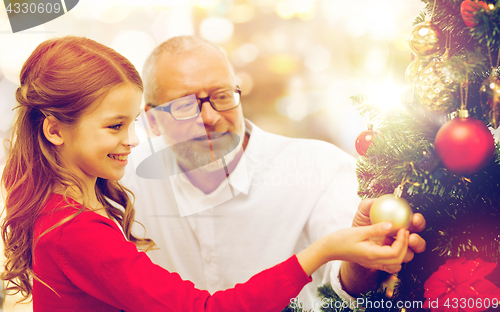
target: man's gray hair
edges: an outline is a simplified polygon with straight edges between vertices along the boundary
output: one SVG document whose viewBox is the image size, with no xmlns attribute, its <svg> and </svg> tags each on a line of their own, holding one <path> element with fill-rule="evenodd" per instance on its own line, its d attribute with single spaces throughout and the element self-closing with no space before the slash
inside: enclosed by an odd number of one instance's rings
<svg viewBox="0 0 500 312">
<path fill-rule="evenodd" d="M 227 55 L 223 49 L 216 45 L 206 40 L 196 36 L 188 35 L 179 36 L 173 37 L 165 41 L 154 49 L 146 61 L 143 70 L 144 95 L 146 103 L 150 103 L 159 97 L 159 87 L 156 80 L 157 78 L 158 63 L 160 58 L 165 54 L 176 55 L 188 54 L 202 47 L 210 46 L 220 51 L 227 59 Z M 233 67 L 229 64 L 229 65 L 234 75 Z M 156 103 L 157 105 L 163 103 Z"/>
</svg>

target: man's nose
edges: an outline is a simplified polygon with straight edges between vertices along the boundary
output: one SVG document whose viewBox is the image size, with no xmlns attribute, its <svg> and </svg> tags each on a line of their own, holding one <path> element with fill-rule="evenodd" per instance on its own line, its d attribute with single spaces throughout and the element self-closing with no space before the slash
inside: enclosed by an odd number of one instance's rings
<svg viewBox="0 0 500 312">
<path fill-rule="evenodd" d="M 201 112 L 198 118 L 198 121 L 206 125 L 212 126 L 215 125 L 220 118 L 220 113 L 213 109 L 213 108 L 208 100 L 204 100 L 200 105 Z"/>
</svg>

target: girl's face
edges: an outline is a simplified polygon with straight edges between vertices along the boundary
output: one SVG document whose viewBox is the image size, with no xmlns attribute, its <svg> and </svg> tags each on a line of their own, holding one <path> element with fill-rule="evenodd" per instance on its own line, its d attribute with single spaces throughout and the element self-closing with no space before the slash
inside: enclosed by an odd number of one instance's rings
<svg viewBox="0 0 500 312">
<path fill-rule="evenodd" d="M 128 155 L 133 147 L 137 146 L 139 142 L 134 129 L 134 123 L 140 112 L 140 107 L 142 92 L 133 85 L 126 83 L 115 88 L 107 94 L 99 104 L 92 104 L 88 112 L 84 113 L 79 122 L 73 127 L 65 130 L 64 144 L 60 147 L 60 154 L 62 165 L 83 180 L 85 184 L 93 186 L 97 177 L 112 180 L 118 180 L 123 177 Z"/>
</svg>

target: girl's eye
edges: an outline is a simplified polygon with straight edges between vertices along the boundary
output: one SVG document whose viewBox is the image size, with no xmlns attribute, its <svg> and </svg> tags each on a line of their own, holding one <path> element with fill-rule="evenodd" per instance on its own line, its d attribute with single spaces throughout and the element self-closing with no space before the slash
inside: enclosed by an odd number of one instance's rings
<svg viewBox="0 0 500 312">
<path fill-rule="evenodd" d="M 121 128 L 122 124 L 116 124 L 118 125 L 109 126 L 108 128 L 114 129 L 115 130 L 119 130 Z"/>
</svg>

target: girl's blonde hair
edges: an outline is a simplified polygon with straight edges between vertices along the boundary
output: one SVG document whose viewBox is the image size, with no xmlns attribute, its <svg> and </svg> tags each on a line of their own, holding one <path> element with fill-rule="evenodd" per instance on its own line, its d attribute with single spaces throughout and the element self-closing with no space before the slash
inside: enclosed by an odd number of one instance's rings
<svg viewBox="0 0 500 312">
<path fill-rule="evenodd" d="M 35 244 L 33 237 L 34 224 L 44 205 L 57 186 L 76 187 L 83 193 L 82 184 L 76 176 L 61 166 L 55 146 L 45 138 L 42 127 L 45 118 L 51 116 L 66 125 L 76 125 L 82 116 L 90 106 L 103 98 L 110 90 L 123 83 L 129 83 L 143 91 L 141 78 L 133 65 L 124 57 L 112 49 L 87 38 L 68 36 L 45 41 L 38 46 L 26 61 L 20 73 L 20 87 L 16 90 L 17 112 L 11 138 L 8 148 L 9 152 L 2 176 L 2 183 L 6 192 L 5 204 L 6 214 L 1 226 L 1 233 L 4 244 L 6 260 L 5 269 L 0 278 L 8 282 L 7 290 L 13 290 L 22 294 L 25 301 L 32 295 L 31 277 L 37 278 L 33 272 L 33 252 Z M 140 247 L 152 248 L 155 244 L 149 239 L 135 237 L 131 232 L 135 212 L 129 194 L 133 199 L 133 194 L 117 182 L 98 178 L 95 188 L 98 199 L 107 211 L 108 215 L 112 216 L 120 223 L 127 238 Z M 84 210 L 85 202 L 82 207 L 78 207 L 72 217 L 61 222 L 57 226 L 68 221 Z M 118 209 L 111 204 L 110 200 L 119 204 L 124 209 Z"/>
</svg>

